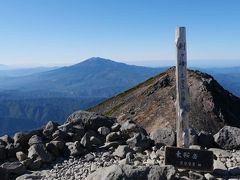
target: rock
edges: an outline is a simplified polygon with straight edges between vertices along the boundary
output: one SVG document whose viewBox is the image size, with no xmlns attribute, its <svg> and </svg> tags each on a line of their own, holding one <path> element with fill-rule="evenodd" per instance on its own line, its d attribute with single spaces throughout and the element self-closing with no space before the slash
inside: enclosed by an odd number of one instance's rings
<svg viewBox="0 0 240 180">
<path fill-rule="evenodd" d="M 18 161 L 14 161 L 16 162 L 7 162 L 1 165 L 1 167 L 7 170 L 8 174 L 10 174 L 21 175 L 25 173 L 26 169 L 24 165 Z"/>
<path fill-rule="evenodd" d="M 224 176 L 228 175 L 228 172 L 226 167 L 221 161 L 215 160 L 214 161 L 214 166 L 213 171 L 214 175 L 217 175 Z"/>
<path fill-rule="evenodd" d="M 145 135 L 147 135 L 147 134 L 146 130 L 134 123 L 133 121 L 129 120 L 127 121 L 125 121 L 122 125 L 120 129 L 122 133 L 122 135 L 126 137 L 126 138 L 133 137 L 135 133 L 141 133 Z"/>
<path fill-rule="evenodd" d="M 91 149 L 93 144 L 90 140 L 90 139 L 93 135 L 94 137 L 97 136 L 95 132 L 91 130 L 87 131 L 83 137 L 82 136 L 81 143 L 85 148 L 90 149 Z"/>
<path fill-rule="evenodd" d="M 230 167 L 228 170 L 230 174 L 231 175 L 236 176 L 240 176 L 240 166 L 236 166 L 234 167 Z"/>
<path fill-rule="evenodd" d="M 106 136 L 110 133 L 110 129 L 104 126 L 99 128 L 98 129 L 98 133 L 104 136 Z"/>
<path fill-rule="evenodd" d="M 21 151 L 20 151 L 16 153 L 16 157 L 19 161 L 23 161 L 27 159 L 27 155 Z"/>
<path fill-rule="evenodd" d="M 7 144 L 14 143 L 13 139 L 9 136 L 7 135 L 3 135 L 5 136 L 0 137 L 0 141 L 1 140 Z"/>
<path fill-rule="evenodd" d="M 102 146 L 98 148 L 101 149 L 106 150 L 110 148 L 115 148 L 124 143 L 121 141 L 114 141 L 112 142 L 107 142 Z"/>
<path fill-rule="evenodd" d="M 56 157 L 58 157 L 62 152 L 64 148 L 65 144 L 61 141 L 52 141 L 46 144 L 46 146 L 47 150 Z"/>
<path fill-rule="evenodd" d="M 38 170 L 41 168 L 42 164 L 42 160 L 41 159 L 37 159 L 33 161 L 32 161 L 31 165 L 29 167 L 30 170 L 35 170 L 33 171 Z"/>
<path fill-rule="evenodd" d="M 169 180 L 173 179 L 176 173 L 176 171 L 173 166 L 152 166 L 146 167 L 148 166 L 140 166 L 136 167 L 126 164 L 122 164 L 120 165 L 113 165 L 105 168 L 101 168 L 97 169 L 94 173 L 90 174 L 86 179 L 87 180 L 113 180 L 124 179 L 128 180 L 132 179 L 149 180 L 158 179 L 165 180 Z"/>
<path fill-rule="evenodd" d="M 123 171 L 121 167 L 117 165 L 113 165 L 105 168 L 100 168 L 98 169 L 93 173 L 88 176 L 87 177 L 85 180 L 119 180 L 124 178 L 124 176 Z"/>
<path fill-rule="evenodd" d="M 189 149 L 194 149 L 201 150 L 201 146 L 197 145 L 191 145 L 190 144 Z"/>
<path fill-rule="evenodd" d="M 93 161 L 95 157 L 92 153 L 89 153 L 85 155 L 84 158 L 87 162 L 92 161 Z"/>
<path fill-rule="evenodd" d="M 198 141 L 198 135 L 196 131 L 194 129 L 190 128 L 189 133 L 189 145 L 198 145 L 199 144 Z"/>
<path fill-rule="evenodd" d="M 162 180 L 170 180 L 174 179 L 176 173 L 176 169 L 172 166 L 167 165 L 165 166 L 161 166 L 155 165 L 150 167 L 150 171 L 149 171 L 147 179 L 150 180 L 156 179 L 157 180 L 157 179 Z"/>
<path fill-rule="evenodd" d="M 7 152 L 7 157 L 10 158 L 15 158 L 16 156 L 16 152 L 21 151 L 22 150 L 20 146 L 20 144 L 14 144 L 10 143 L 12 144 L 8 144 L 5 148 Z"/>
<path fill-rule="evenodd" d="M 198 138 L 199 136 L 198 141 L 200 146 L 210 148 L 214 147 L 214 139 L 211 133 L 208 133 L 204 131 L 202 131 L 200 132 Z"/>
<path fill-rule="evenodd" d="M 0 162 L 5 160 L 7 157 L 7 153 L 5 147 L 6 146 L 0 145 Z"/>
<path fill-rule="evenodd" d="M 121 126 L 119 123 L 114 123 L 111 128 L 111 130 L 115 132 L 120 130 Z"/>
<path fill-rule="evenodd" d="M 106 137 L 106 142 L 118 141 L 122 139 L 122 137 L 120 133 L 121 132 L 113 132 L 109 133 Z"/>
<path fill-rule="evenodd" d="M 119 157 L 121 159 L 125 158 L 127 153 L 129 152 L 133 152 L 132 151 L 127 145 L 122 145 L 118 146 L 117 150 L 116 148 L 113 154 L 115 156 Z"/>
<path fill-rule="evenodd" d="M 150 148 L 152 141 L 146 136 L 142 133 L 136 133 L 132 138 L 128 139 L 126 143 L 130 146 L 129 147 L 137 151 L 142 151 L 146 149 Z"/>
<path fill-rule="evenodd" d="M 97 131 L 98 128 L 104 126 L 108 127 L 109 129 L 114 124 L 115 120 L 114 118 L 110 118 L 105 116 L 100 115 L 94 112 L 81 111 L 77 111 L 70 115 L 66 123 L 78 124 L 83 125 L 84 129 L 91 129 Z"/>
<path fill-rule="evenodd" d="M 34 160 L 38 159 L 42 161 L 42 162 L 46 162 L 47 163 L 52 161 L 53 159 L 52 155 L 48 152 L 44 144 L 33 144 L 28 150 L 28 157 Z"/>
<path fill-rule="evenodd" d="M 215 156 L 220 157 L 229 158 L 233 155 L 231 153 L 225 150 L 216 148 L 212 148 L 208 149 L 208 150 L 213 152 Z"/>
<path fill-rule="evenodd" d="M 204 174 L 205 179 L 208 180 L 216 180 L 216 179 L 212 174 L 208 173 Z"/>
<path fill-rule="evenodd" d="M 46 125 L 43 130 L 43 135 L 48 138 L 52 139 L 52 135 L 54 131 L 55 132 L 58 128 L 59 124 L 55 122 L 49 121 Z"/>
<path fill-rule="evenodd" d="M 31 146 L 35 144 L 42 144 L 43 143 L 42 138 L 37 135 L 33 135 L 29 140 L 28 142 L 29 146 Z"/>
<path fill-rule="evenodd" d="M 61 130 L 56 130 L 52 135 L 54 141 L 62 141 L 66 142 L 70 141 L 71 137 L 65 132 Z"/>
<path fill-rule="evenodd" d="M 6 142 L 1 139 L 0 140 L 0 146 L 6 146 L 8 144 Z"/>
<path fill-rule="evenodd" d="M 201 174 L 196 172 L 190 171 L 189 174 L 189 179 L 198 180 L 205 180 L 205 177 Z"/>
<path fill-rule="evenodd" d="M 154 142 L 157 147 L 160 147 L 164 145 L 174 146 L 176 141 L 175 140 L 175 134 L 173 130 L 169 128 L 160 128 L 162 129 L 158 129 L 150 133 L 150 137 Z"/>
<path fill-rule="evenodd" d="M 0 168 L 0 179 L 3 180 L 8 180 L 8 174 L 6 169 L 1 167 Z"/>
<path fill-rule="evenodd" d="M 25 160 L 20 162 L 27 168 L 30 168 L 28 167 L 32 164 L 33 160 L 28 158 Z"/>
<path fill-rule="evenodd" d="M 214 139 L 218 146 L 224 149 L 239 149 L 240 147 L 240 128 L 233 127 L 229 126 L 225 126 L 221 129 L 220 129 L 218 133 L 214 135 Z"/>
<path fill-rule="evenodd" d="M 66 145 L 69 151 L 70 155 L 76 157 L 76 156 L 80 156 L 84 154 L 85 154 L 86 151 L 84 150 L 81 144 L 77 141 L 75 142 L 70 142 L 66 143 Z"/>
<path fill-rule="evenodd" d="M 15 134 L 13 138 L 14 140 L 14 144 L 21 144 L 19 145 L 25 149 L 26 148 L 27 150 L 28 146 L 28 143 L 30 137 L 32 137 L 28 134 L 26 134 L 22 132 L 19 132 L 15 133 Z"/>
<path fill-rule="evenodd" d="M 80 141 L 83 136 L 84 136 L 85 132 L 84 127 L 81 125 L 75 125 L 72 127 L 73 137 L 73 141 Z"/>
<path fill-rule="evenodd" d="M 95 136 L 91 136 L 90 139 L 91 144 L 98 146 L 100 146 L 104 144 L 104 141 L 99 138 Z"/>
</svg>

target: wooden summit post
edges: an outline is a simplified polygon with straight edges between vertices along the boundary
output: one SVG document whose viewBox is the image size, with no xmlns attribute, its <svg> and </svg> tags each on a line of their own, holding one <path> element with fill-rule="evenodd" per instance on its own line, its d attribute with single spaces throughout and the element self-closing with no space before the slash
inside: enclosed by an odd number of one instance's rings
<svg viewBox="0 0 240 180">
<path fill-rule="evenodd" d="M 176 112 L 177 116 L 176 120 L 177 138 L 177 147 L 166 146 L 165 151 L 165 165 L 172 165 L 177 168 L 182 169 L 195 170 L 203 172 L 213 172 L 213 152 L 204 150 L 189 149 L 189 116 L 188 116 L 190 108 L 189 93 L 187 77 L 187 64 L 186 41 L 186 32 L 185 27 L 179 27 L 176 31 L 176 40 L 177 54 L 176 77 Z"/>
<path fill-rule="evenodd" d="M 183 147 L 188 148 L 189 146 L 189 116 L 188 116 L 190 104 L 189 103 L 189 94 L 187 76 L 187 61 L 186 40 L 186 32 L 185 27 L 178 27 L 176 30 L 176 42 L 177 54 L 176 75 L 176 105 L 177 117 L 176 121 L 177 139 L 177 147 Z"/>
</svg>

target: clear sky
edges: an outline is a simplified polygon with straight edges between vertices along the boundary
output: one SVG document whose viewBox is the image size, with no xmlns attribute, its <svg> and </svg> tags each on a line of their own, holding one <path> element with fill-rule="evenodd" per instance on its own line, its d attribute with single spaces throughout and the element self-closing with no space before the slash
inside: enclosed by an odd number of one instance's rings
<svg viewBox="0 0 240 180">
<path fill-rule="evenodd" d="M 175 47 L 174 43 L 176 26 L 186 26 L 187 30 L 187 40 L 189 64 L 196 66 L 240 66 L 240 0 L 187 0 L 0 0 L 0 64 L 35 65 L 46 65 L 73 64 L 94 56 L 98 56 L 124 62 L 129 62 L 135 64 L 142 64 L 151 66 L 158 65 L 174 65 L 175 53 Z"/>
</svg>

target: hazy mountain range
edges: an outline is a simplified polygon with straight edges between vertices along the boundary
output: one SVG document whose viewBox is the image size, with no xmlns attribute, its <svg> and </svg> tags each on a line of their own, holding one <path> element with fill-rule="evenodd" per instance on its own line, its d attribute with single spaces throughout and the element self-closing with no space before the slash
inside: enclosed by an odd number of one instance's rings
<svg viewBox="0 0 240 180">
<path fill-rule="evenodd" d="M 17 131 L 30 129 L 41 126 L 50 120 L 63 122 L 69 114 L 78 109 L 85 109 L 95 105 L 132 87 L 166 70 L 169 67 L 154 68 L 144 67 L 124 64 L 97 57 L 88 59 L 80 63 L 71 66 L 61 67 L 48 67 L 17 69 L 7 68 L 3 65 L 0 66 L 0 110 L 0 135 L 4 133 L 12 133 Z M 221 69 L 217 68 L 199 69 L 211 74 L 227 89 L 239 96 L 240 96 L 240 68 L 236 67 L 235 68 Z"/>
<path fill-rule="evenodd" d="M 10 77 L 0 78 L 0 120 L 1 124 L 0 129 L 0 134 L 5 133 L 12 133 L 18 130 L 24 130 L 36 127 L 45 123 L 50 120 L 62 122 L 66 119 L 66 117 L 74 111 L 80 109 L 85 109 L 130 88 L 147 79 L 165 70 L 167 68 L 150 68 L 119 63 L 110 60 L 99 58 L 92 58 L 74 65 L 24 76 Z"/>
</svg>

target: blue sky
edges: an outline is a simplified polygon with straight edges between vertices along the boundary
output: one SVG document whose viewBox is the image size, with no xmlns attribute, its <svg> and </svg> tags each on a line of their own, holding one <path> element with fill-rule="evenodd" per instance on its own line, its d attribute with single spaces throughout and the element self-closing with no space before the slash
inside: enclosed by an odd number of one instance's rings
<svg viewBox="0 0 240 180">
<path fill-rule="evenodd" d="M 199 1 L 187 0 L 77 0 L 0 0 L 0 64 L 33 65 L 50 65 L 73 64 L 88 58 L 98 56 L 128 63 L 153 66 L 170 65 L 174 65 L 175 61 L 175 47 L 174 42 L 175 30 L 177 26 L 186 26 L 187 30 L 187 40 L 189 64 L 193 66 L 240 66 L 240 0 L 203 0 Z"/>
</svg>

